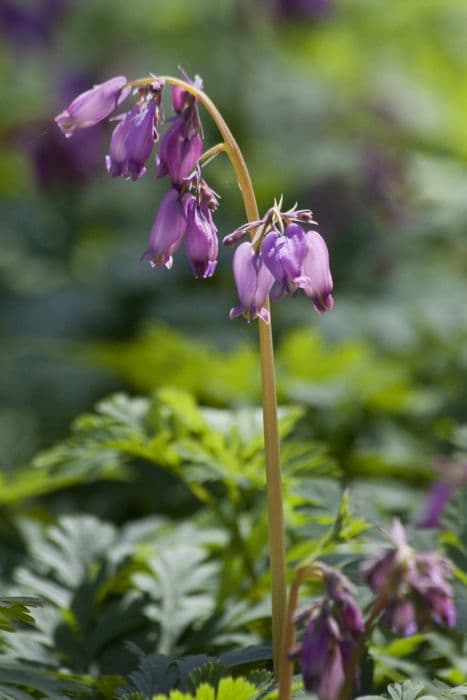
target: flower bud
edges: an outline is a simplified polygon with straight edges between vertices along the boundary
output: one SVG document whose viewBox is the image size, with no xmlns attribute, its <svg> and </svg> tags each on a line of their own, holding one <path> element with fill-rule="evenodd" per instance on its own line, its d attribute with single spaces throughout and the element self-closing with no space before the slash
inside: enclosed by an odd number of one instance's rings
<svg viewBox="0 0 467 700">
<path fill-rule="evenodd" d="M 114 110 L 128 95 L 130 91 L 130 87 L 124 88 L 128 80 L 122 76 L 118 76 L 94 87 L 75 98 L 68 107 L 54 119 L 66 137 L 70 137 L 76 129 L 93 126 L 109 116 Z"/>
</svg>

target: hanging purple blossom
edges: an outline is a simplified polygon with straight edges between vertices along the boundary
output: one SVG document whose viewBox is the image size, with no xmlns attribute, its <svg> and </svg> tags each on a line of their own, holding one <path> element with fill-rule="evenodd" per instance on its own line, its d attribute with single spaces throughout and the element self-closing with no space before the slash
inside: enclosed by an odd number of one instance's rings
<svg viewBox="0 0 467 700">
<path fill-rule="evenodd" d="M 128 158 L 127 139 L 133 127 L 133 121 L 139 111 L 138 105 L 134 105 L 130 111 L 126 113 L 122 119 L 118 123 L 112 134 L 110 145 L 110 154 L 106 156 L 106 166 L 108 171 L 112 177 L 127 176 L 128 166 Z"/>
<path fill-rule="evenodd" d="M 187 126 L 186 120 L 182 117 L 175 120 L 161 141 L 161 145 L 157 159 L 157 178 L 169 175 L 173 185 L 180 186 L 185 178 L 190 174 L 197 163 L 201 155 L 203 147 L 203 143 L 200 137 L 194 130 Z"/>
<path fill-rule="evenodd" d="M 230 320 L 242 315 L 250 322 L 259 316 L 266 324 L 270 322 L 270 315 L 264 305 L 274 282 L 274 278 L 264 263 L 261 255 L 257 253 L 251 243 L 245 241 L 236 248 L 233 260 L 233 272 L 240 304 L 232 308 L 230 312 Z"/>
<path fill-rule="evenodd" d="M 179 247 L 186 229 L 186 220 L 184 204 L 180 199 L 178 191 L 172 188 L 162 199 L 152 229 L 150 236 L 148 250 L 143 254 L 142 259 L 150 262 L 153 267 L 159 267 L 164 266 L 170 269 L 173 263 L 173 255 Z"/>
<path fill-rule="evenodd" d="M 303 275 L 298 284 L 309 297 L 313 300 L 315 309 L 318 313 L 322 313 L 333 308 L 334 301 L 332 296 L 333 286 L 333 282 L 329 266 L 329 253 L 325 242 L 321 235 L 315 231 L 308 231 L 306 235 L 307 252 L 303 262 Z"/>
<path fill-rule="evenodd" d="M 452 575 L 452 565 L 436 552 L 418 553 L 408 546 L 404 529 L 399 521 L 395 520 L 388 535 L 394 546 L 384 552 L 374 560 L 363 565 L 362 574 L 365 580 L 372 590 L 385 598 L 385 607 L 382 619 L 383 623 L 395 633 L 404 636 L 429 629 L 432 621 L 451 628 L 455 625 L 456 615 L 453 599 L 453 591 L 446 579 Z"/>
<path fill-rule="evenodd" d="M 458 487 L 467 483 L 467 463 L 460 463 L 447 459 L 441 459 L 436 466 L 439 477 L 432 485 L 427 495 L 425 505 L 422 513 L 417 521 L 417 526 L 425 528 L 440 528 L 443 514 L 451 498 Z"/>
<path fill-rule="evenodd" d="M 118 76 L 98 85 L 76 97 L 67 108 L 56 117 L 55 121 L 62 130 L 66 137 L 70 137 L 78 129 L 93 126 L 109 116 L 114 110 L 128 95 L 130 91 L 130 87 L 124 88 L 128 81 L 124 76 Z"/>
<path fill-rule="evenodd" d="M 199 205 L 195 197 L 190 197 L 186 206 L 186 218 L 187 222 L 186 237 L 186 250 L 190 263 L 195 278 L 210 278 L 214 273 L 217 265 L 218 247 L 217 229 L 212 218 L 211 211 L 205 206 Z"/>
<path fill-rule="evenodd" d="M 304 627 L 301 642 L 292 650 L 291 658 L 299 658 L 305 689 L 310 692 L 315 692 L 320 700 L 335 700 L 345 680 L 345 674 L 355 648 L 364 630 L 364 623 L 361 611 L 354 599 L 351 584 L 344 575 L 321 563 L 326 592 L 324 599 L 314 604 L 307 610 L 298 614 L 296 624 Z M 355 682 L 359 682 L 359 673 L 357 668 Z"/>
<path fill-rule="evenodd" d="M 293 223 L 287 226 L 282 237 L 276 229 L 266 235 L 261 246 L 261 251 L 265 264 L 273 275 L 277 283 L 277 293 L 272 297 L 278 299 L 285 292 L 295 294 L 299 286 L 299 282 L 303 272 L 303 265 L 307 250 L 306 234 L 298 224 Z"/>
<path fill-rule="evenodd" d="M 138 180 L 146 171 L 145 164 L 151 153 L 157 134 L 155 127 L 155 115 L 156 105 L 153 99 L 142 105 L 135 105 L 125 116 L 113 132 L 110 149 L 110 154 L 106 158 L 107 169 L 113 177 L 122 176 L 127 179 Z"/>
</svg>

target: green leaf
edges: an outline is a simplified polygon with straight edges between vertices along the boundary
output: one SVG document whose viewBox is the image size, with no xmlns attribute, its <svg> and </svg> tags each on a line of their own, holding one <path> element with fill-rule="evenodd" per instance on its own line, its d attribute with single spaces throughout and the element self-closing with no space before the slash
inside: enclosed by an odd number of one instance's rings
<svg viewBox="0 0 467 700">
<path fill-rule="evenodd" d="M 24 623 L 30 625 L 34 625 L 35 621 L 33 617 L 29 612 L 29 608 L 41 607 L 45 604 L 41 599 L 32 597 L 6 596 L 0 597 L 0 629 L 6 631 L 11 632 L 15 631 L 19 623 Z"/>
<path fill-rule="evenodd" d="M 167 695 L 154 695 L 152 700 L 250 700 L 256 697 L 257 693 L 257 689 L 254 685 L 243 678 L 237 678 L 225 677 L 220 679 L 217 690 L 207 683 L 202 683 L 196 690 L 195 694 L 183 693 L 178 690 L 173 690 Z"/>
</svg>

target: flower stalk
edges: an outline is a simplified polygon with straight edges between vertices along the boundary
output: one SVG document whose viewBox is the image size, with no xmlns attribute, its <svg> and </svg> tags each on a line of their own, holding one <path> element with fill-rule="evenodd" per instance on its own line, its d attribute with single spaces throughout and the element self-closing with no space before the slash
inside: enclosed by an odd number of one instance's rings
<svg viewBox="0 0 467 700">
<path fill-rule="evenodd" d="M 280 665 L 281 641 L 286 609 L 287 586 L 286 578 L 285 542 L 280 455 L 280 446 L 277 409 L 275 371 L 271 325 L 259 322 L 259 333 L 265 454 L 269 527 L 269 547 L 271 578 L 273 659 L 274 674 L 278 677 Z M 193 95 L 206 109 L 216 124 L 224 142 L 223 146 L 214 146 L 215 153 L 225 150 L 234 169 L 242 196 L 247 218 L 249 222 L 259 220 L 259 213 L 251 178 L 242 153 L 233 135 L 221 114 L 213 102 L 205 93 L 189 83 L 169 76 L 161 76 L 157 80 L 179 87 Z M 132 87 L 147 85 L 153 82 L 153 77 L 131 82 Z M 269 311 L 269 301 L 264 305 Z"/>
<path fill-rule="evenodd" d="M 133 81 L 117 76 L 79 95 L 55 120 L 66 136 L 71 136 L 73 131 L 91 126 L 107 118 L 132 91 L 137 101 L 126 113 L 114 118 L 117 124 L 113 132 L 106 164 L 111 176 L 136 181 L 148 171 L 146 166 L 155 143 L 159 142 L 156 159 L 156 178 L 169 178 L 171 188 L 162 198 L 149 238 L 149 246 L 142 256 L 153 268 L 172 267 L 173 257 L 183 242 L 194 278 L 211 278 L 217 266 L 219 248 L 217 230 L 213 216 L 218 207 L 218 196 L 203 179 L 201 168 L 222 152 L 226 153 L 234 170 L 242 196 L 248 222 L 223 239 L 227 246 L 246 236 L 251 238 L 237 246 L 233 258 L 233 272 L 239 303 L 230 310 L 230 319 L 243 316 L 249 323 L 259 317 L 259 334 L 268 515 L 272 610 L 272 632 L 274 671 L 277 678 L 279 673 L 281 644 L 287 597 L 285 541 L 275 374 L 272 334 L 270 323 L 270 300 L 275 301 L 286 293 L 294 298 L 300 289 L 312 300 L 318 314 L 333 308 L 332 281 L 326 244 L 317 231 L 303 231 L 301 225 L 315 224 L 311 210 L 299 210 L 296 205 L 287 211 L 282 211 L 282 197 L 260 218 L 250 175 L 241 151 L 221 113 L 204 91 L 201 76 L 191 79 L 183 73 L 184 79 L 154 75 Z M 204 135 L 198 105 L 203 105 L 217 126 L 223 140 L 203 153 Z M 172 106 L 175 113 L 168 128 L 160 140 L 159 126 L 165 119 L 162 108 L 162 91 L 166 83 L 172 87 Z"/>
</svg>

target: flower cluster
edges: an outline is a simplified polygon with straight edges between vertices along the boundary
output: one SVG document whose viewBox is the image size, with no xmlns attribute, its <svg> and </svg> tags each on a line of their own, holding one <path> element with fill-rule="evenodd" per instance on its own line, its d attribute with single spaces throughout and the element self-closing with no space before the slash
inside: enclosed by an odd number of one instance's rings
<svg viewBox="0 0 467 700">
<path fill-rule="evenodd" d="M 297 615 L 295 624 L 304 628 L 301 641 L 291 652 L 291 658 L 299 658 L 302 672 L 305 689 L 318 695 L 319 700 L 335 700 L 345 680 L 346 671 L 349 666 L 356 645 L 364 630 L 364 623 L 361 611 L 354 599 L 350 582 L 345 576 L 323 564 L 320 564 L 327 593 L 323 599 Z M 358 683 L 358 668 L 355 679 Z"/>
<path fill-rule="evenodd" d="M 196 96 L 203 88 L 201 80 L 197 75 L 194 80 L 185 79 L 184 87 L 177 85 L 172 86 L 172 104 L 174 115 L 167 119 L 169 126 L 160 140 L 156 161 L 156 177 L 170 179 L 170 189 L 162 198 L 150 235 L 148 248 L 141 257 L 155 267 L 172 267 L 174 255 L 183 241 L 192 271 L 196 278 L 210 278 L 217 267 L 218 247 L 217 229 L 212 214 L 218 207 L 218 197 L 202 177 L 203 133 Z M 270 294 L 274 301 L 287 292 L 294 297 L 300 288 L 312 301 L 319 314 L 333 307 L 332 284 L 327 247 L 322 237 L 314 230 L 304 230 L 303 226 L 315 224 L 310 211 L 292 209 L 282 213 L 280 204 L 275 203 L 262 219 L 242 226 L 224 239 L 226 246 L 249 234 L 254 240 L 241 243 L 234 254 L 233 269 L 240 303 L 230 311 L 231 319 L 242 315 L 249 321 L 258 317 L 269 323 L 267 300 Z M 116 123 L 106 161 L 107 170 L 111 176 L 136 181 L 147 172 L 147 163 L 155 143 L 159 141 L 159 127 L 163 117 L 160 101 L 165 80 L 154 78 L 129 83 L 125 77 L 119 75 L 79 95 L 55 120 L 67 137 L 72 136 L 76 130 L 95 125 L 110 116 L 133 91 L 137 98 L 135 104 L 125 113 L 113 118 Z"/>
<path fill-rule="evenodd" d="M 333 285 L 329 264 L 329 254 L 324 240 L 316 230 L 304 231 L 303 225 L 316 224 L 309 210 L 298 210 L 294 208 L 282 213 L 280 204 L 275 204 L 262 219 L 244 225 L 226 237 L 223 242 L 227 245 L 234 243 L 247 234 L 256 231 L 252 241 L 244 242 L 239 245 L 234 254 L 233 268 L 240 304 L 230 310 L 230 319 L 243 314 L 249 322 L 258 316 L 268 323 L 270 315 L 264 305 L 269 295 L 273 301 L 279 299 L 285 293 L 295 296 L 300 288 L 313 301 L 315 310 L 319 313 L 332 309 L 333 305 L 332 291 Z"/>
<path fill-rule="evenodd" d="M 394 546 L 372 561 L 365 564 L 362 569 L 362 575 L 372 590 L 380 596 L 384 604 L 382 622 L 395 633 L 404 636 L 409 636 L 417 632 L 429 629 L 432 621 L 448 627 L 453 627 L 456 619 L 452 588 L 446 580 L 452 573 L 452 566 L 448 561 L 435 552 L 418 553 L 408 546 L 404 529 L 399 521 L 395 520 L 388 535 Z"/>
</svg>

